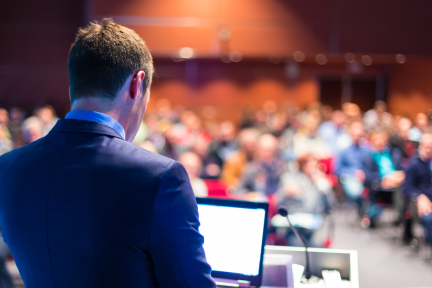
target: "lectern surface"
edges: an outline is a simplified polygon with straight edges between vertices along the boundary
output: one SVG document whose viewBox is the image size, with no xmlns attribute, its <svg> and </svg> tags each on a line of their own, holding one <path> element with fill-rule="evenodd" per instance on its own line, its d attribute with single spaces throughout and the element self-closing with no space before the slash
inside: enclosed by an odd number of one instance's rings
<svg viewBox="0 0 432 288">
<path fill-rule="evenodd" d="M 309 248 L 310 268 L 312 275 L 322 278 L 322 270 L 339 270 L 342 279 L 351 282 L 351 288 L 359 288 L 358 259 L 357 251 L 353 250 L 332 249 L 318 248 Z M 305 249 L 302 247 L 278 246 L 273 246 L 267 245 L 265 248 L 265 255 L 270 254 L 285 254 L 292 255 L 293 259 L 293 263 L 305 266 Z"/>
</svg>

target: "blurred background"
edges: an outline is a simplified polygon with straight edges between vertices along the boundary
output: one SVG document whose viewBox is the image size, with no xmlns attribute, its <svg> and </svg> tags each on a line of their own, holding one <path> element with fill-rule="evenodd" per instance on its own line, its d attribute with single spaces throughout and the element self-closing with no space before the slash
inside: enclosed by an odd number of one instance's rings
<svg viewBox="0 0 432 288">
<path fill-rule="evenodd" d="M 428 165 L 432 156 L 432 141 L 430 129 L 432 122 L 432 2 L 425 0 L 405 1 L 295 0 L 96 0 L 26 1 L 0 1 L 0 154 L 25 145 L 47 134 L 57 121 L 69 112 L 67 61 L 69 50 L 78 28 L 107 17 L 134 30 L 144 39 L 154 58 L 155 71 L 148 110 L 134 143 L 144 148 L 179 161 L 187 168 L 196 196 L 237 198 L 269 202 L 273 211 L 268 245 L 298 245 L 292 232 L 283 225 L 275 214 L 277 205 L 284 204 L 297 214 L 295 222 L 312 246 L 359 250 L 360 287 L 432 287 L 431 244 L 432 227 L 431 176 L 424 178 L 429 185 L 421 194 L 412 182 L 415 163 L 419 158 Z M 380 159 L 391 161 L 387 167 Z"/>
<path fill-rule="evenodd" d="M 316 1 L 266 0 L 235 0 L 192 0 L 102 1 L 98 0 L 76 1 L 46 1 L 3 1 L 1 11 L 0 82 L 0 99 L 2 106 L 9 108 L 18 106 L 30 111 L 36 106 L 52 104 L 61 117 L 68 111 L 68 82 L 66 66 L 68 51 L 78 29 L 91 21 L 108 17 L 137 31 L 147 43 L 154 57 L 157 75 L 152 88 L 153 106 L 159 98 L 168 98 L 172 103 L 186 106 L 202 116 L 204 107 L 213 105 L 217 119 L 239 120 L 243 107 L 250 105 L 258 108 L 269 98 L 279 104 L 290 102 L 302 109 L 315 100 L 339 109 L 343 102 L 353 101 L 364 111 L 372 108 L 375 100 L 386 100 L 391 113 L 407 113 L 411 116 L 431 104 L 432 47 L 430 11 L 431 3 L 425 0 L 412 3 L 405 1 L 351 1 L 329 0 Z M 24 76 L 26 81 L 20 84 Z"/>
</svg>

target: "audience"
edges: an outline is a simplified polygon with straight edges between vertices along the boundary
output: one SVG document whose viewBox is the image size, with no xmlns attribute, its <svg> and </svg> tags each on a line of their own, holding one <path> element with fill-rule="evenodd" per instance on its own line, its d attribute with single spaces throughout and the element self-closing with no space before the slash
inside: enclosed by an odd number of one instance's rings
<svg viewBox="0 0 432 288">
<path fill-rule="evenodd" d="M 42 122 L 43 124 L 43 136 L 46 136 L 49 132 L 55 125 L 59 118 L 56 117 L 54 108 L 52 106 L 48 105 L 37 110 L 35 114 Z"/>
<path fill-rule="evenodd" d="M 330 208 L 330 203 L 328 197 L 332 192 L 330 184 L 324 174 L 318 168 L 318 161 L 312 154 L 305 154 L 298 159 L 299 171 L 295 172 L 287 172 L 281 175 L 281 187 L 277 193 L 278 205 L 282 205 L 286 207 L 292 217 L 299 217 L 298 213 L 306 213 L 312 216 L 319 215 L 323 215 L 329 212 Z M 314 232 L 317 228 L 316 223 L 301 223 L 299 220 L 297 224 L 292 224 L 299 227 L 299 232 L 308 245 L 312 246 L 311 240 Z M 289 230 L 287 237 L 288 244 L 295 246 L 301 246 L 293 231 Z"/>
<path fill-rule="evenodd" d="M 43 137 L 43 130 L 44 126 L 42 120 L 35 116 L 33 116 L 28 118 L 22 123 L 23 139 L 24 143 L 27 144 L 31 143 Z"/>
<path fill-rule="evenodd" d="M 366 131 L 371 132 L 369 131 L 376 130 L 388 130 L 392 128 L 393 122 L 393 118 L 391 114 L 387 112 L 387 105 L 382 101 L 377 101 L 374 108 L 366 112 L 363 117 L 363 121 L 365 126 Z"/>
<path fill-rule="evenodd" d="M 285 166 L 282 159 L 278 154 L 278 142 L 277 138 L 270 134 L 264 134 L 259 138 L 256 153 L 253 161 L 249 163 L 245 169 L 241 182 L 239 190 L 243 193 L 253 192 L 257 192 L 261 195 L 264 196 L 272 194 L 276 192 L 279 186 L 280 177 L 285 170 Z"/>
<path fill-rule="evenodd" d="M 259 131 L 252 128 L 246 128 L 239 132 L 238 139 L 238 143 L 239 149 L 228 154 L 225 160 L 221 176 L 222 181 L 224 181 L 228 186 L 232 186 L 236 187 L 239 186 L 239 182 L 244 172 L 246 165 L 253 160 L 257 140 L 259 136 Z"/>
<path fill-rule="evenodd" d="M 415 142 L 420 142 L 423 131 L 423 130 L 427 128 L 428 124 L 428 118 L 426 114 L 424 113 L 417 113 L 415 117 L 415 123 L 414 127 L 411 128 L 408 133 L 408 139 Z"/>
<path fill-rule="evenodd" d="M 390 138 L 390 143 L 391 147 L 399 149 L 402 153 L 402 166 L 407 167 L 410 158 L 415 154 L 418 145 L 419 144 L 408 139 L 408 133 L 412 127 L 412 123 L 410 119 L 406 117 L 401 117 L 397 122 L 396 131 L 393 132 Z"/>
<path fill-rule="evenodd" d="M 322 159 L 327 158 L 331 156 L 331 152 L 327 144 L 321 139 L 317 133 L 317 130 L 320 122 L 320 118 L 319 114 L 313 112 L 308 114 L 304 117 L 304 121 L 302 127 L 300 127 L 294 136 L 293 141 L 293 150 L 295 157 L 300 157 L 306 154 L 311 154 L 318 159 Z"/>
<path fill-rule="evenodd" d="M 210 150 L 215 156 L 219 158 L 220 163 L 223 163 L 226 159 L 228 155 L 237 150 L 237 147 L 235 141 L 235 128 L 234 124 L 230 121 L 225 121 L 220 124 L 218 131 L 216 131 L 216 139 L 213 139 L 212 143 L 210 146 Z"/>
<path fill-rule="evenodd" d="M 139 144 L 139 148 L 140 147 L 151 152 L 159 154 L 158 153 L 158 151 L 156 147 L 151 141 L 147 140 L 143 141 L 143 142 Z"/>
<path fill-rule="evenodd" d="M 405 177 L 401 163 L 402 158 L 402 154 L 400 150 L 396 148 L 392 148 L 388 143 L 389 137 L 387 131 L 373 131 L 370 136 L 370 141 L 372 146 L 368 157 L 364 159 L 363 167 L 365 174 L 365 183 L 369 190 L 369 205 L 367 211 L 371 225 L 375 226 L 376 217 L 381 213 L 382 207 L 376 201 L 376 193 L 380 191 L 394 191 L 394 201 L 397 211 L 401 212 L 403 207 L 402 194 L 400 187 Z"/>
<path fill-rule="evenodd" d="M 373 227 L 378 221 L 382 209 L 380 193 L 389 190 L 395 195 L 393 206 L 400 215 L 405 214 L 404 198 L 417 201 L 419 215 L 428 233 L 432 236 L 432 190 L 428 191 L 432 184 L 431 164 L 432 152 L 432 135 L 429 129 L 428 118 L 425 113 L 419 113 L 415 116 L 414 127 L 408 116 L 388 114 L 385 102 L 377 101 L 374 107 L 363 115 L 358 105 L 351 103 L 342 104 L 342 110 L 335 110 L 318 102 L 312 103 L 303 111 L 290 102 L 279 106 L 272 100 L 266 101 L 261 108 L 245 107 L 243 119 L 237 123 L 204 114 L 202 120 L 197 113 L 182 106 L 174 106 L 166 99 L 159 99 L 143 120 L 134 143 L 142 148 L 179 161 L 184 165 L 190 178 L 192 187 L 196 196 L 223 195 L 224 191 L 228 197 L 257 201 L 276 201 L 275 205 L 285 205 L 291 213 L 322 215 L 329 213 L 335 198 L 333 188 L 337 191 L 342 190 L 346 197 L 338 197 L 339 203 L 345 199 L 358 205 L 363 227 Z M 43 106 L 25 120 L 25 112 L 19 108 L 0 109 L 0 155 L 14 149 L 33 142 L 48 134 L 58 119 L 52 106 Z M 315 229 L 303 227 L 301 233 L 309 242 Z M 286 238 L 291 245 L 298 245 L 289 232 Z M 336 166 L 334 170 L 322 172 L 324 165 Z M 219 189 L 216 194 L 210 193 L 213 189 Z"/>
<path fill-rule="evenodd" d="M 8 259 L 10 255 L 10 251 L 2 236 L 0 230 L 0 287 L 3 288 L 11 288 L 15 287 L 13 281 L 13 279 L 9 271 L 8 271 L 6 262 Z"/>
<path fill-rule="evenodd" d="M 179 162 L 184 165 L 185 168 L 190 179 L 192 188 L 196 197 L 206 197 L 208 194 L 208 190 L 204 180 L 200 178 L 202 167 L 202 163 L 200 157 L 196 153 L 192 152 L 185 152 L 179 156 Z"/>
<path fill-rule="evenodd" d="M 423 133 L 419 147 L 419 155 L 412 158 L 406 170 L 406 178 L 403 187 L 405 197 L 409 200 L 417 200 L 417 207 L 418 215 L 426 229 L 429 242 L 432 248 L 432 180 L 431 166 L 432 152 L 432 133 L 430 130 Z"/>
<path fill-rule="evenodd" d="M 174 124 L 173 131 L 176 145 L 178 149 L 178 154 L 189 150 L 195 145 L 198 140 L 207 142 L 209 144 L 211 137 L 209 133 L 202 128 L 201 121 L 197 115 L 193 112 L 187 110 L 182 113 L 180 119 L 182 120 L 179 122 Z M 161 121 L 166 120 L 165 118 Z"/>
<path fill-rule="evenodd" d="M 342 109 L 345 114 L 347 118 L 347 123 L 349 124 L 355 121 L 362 121 L 362 118 L 361 111 L 358 105 L 353 103 L 347 102 L 342 105 Z"/>
<path fill-rule="evenodd" d="M 13 148 L 13 144 L 11 140 L 5 137 L 3 129 L 0 129 L 0 156 L 12 150 Z"/>
<path fill-rule="evenodd" d="M 11 134 L 11 140 L 12 140 L 14 144 L 14 148 L 18 148 L 22 146 L 23 144 L 23 136 L 21 127 L 22 123 L 24 120 L 24 113 L 20 108 L 16 107 L 15 107 L 10 110 L 10 119 L 8 127 Z"/>
<path fill-rule="evenodd" d="M 0 108 L 0 130 L 2 130 L 3 134 L 2 134 L 4 138 L 11 140 L 12 138 L 8 127 L 9 125 L 9 115 L 7 110 L 2 108 Z"/>
<path fill-rule="evenodd" d="M 364 138 L 364 125 L 358 121 L 356 122 L 352 122 L 349 129 L 349 133 L 351 138 L 351 145 L 340 152 L 337 157 L 336 166 L 336 173 L 340 180 L 347 197 L 359 206 L 359 214 L 363 215 L 361 210 L 363 202 L 361 196 L 366 178 L 363 165 L 363 161 L 368 158 L 369 152 L 367 148 L 363 146 L 361 142 Z"/>
<path fill-rule="evenodd" d="M 323 122 L 318 129 L 318 135 L 328 146 L 332 153 L 337 154 L 341 150 L 347 146 L 347 137 L 345 124 L 346 122 L 346 117 L 345 113 L 340 110 L 337 110 L 332 113 L 330 121 Z"/>
<path fill-rule="evenodd" d="M 199 135 L 196 139 L 194 144 L 191 150 L 196 153 L 200 157 L 203 167 L 201 175 L 202 179 L 219 179 L 222 169 L 223 162 L 220 158 L 215 151 L 210 151 L 210 139 L 203 135 Z"/>
</svg>

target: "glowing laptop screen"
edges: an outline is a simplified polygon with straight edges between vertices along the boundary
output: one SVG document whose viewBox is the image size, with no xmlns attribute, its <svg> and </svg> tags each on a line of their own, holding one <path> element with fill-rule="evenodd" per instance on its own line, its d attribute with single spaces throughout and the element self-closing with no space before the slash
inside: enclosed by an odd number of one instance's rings
<svg viewBox="0 0 432 288">
<path fill-rule="evenodd" d="M 264 208 L 248 208 L 230 207 L 206 204 L 198 204 L 199 217 L 201 225 L 199 229 L 200 233 L 204 236 L 204 248 L 208 262 L 214 271 L 242 274 L 248 276 L 255 276 L 259 274 L 266 212 Z"/>
</svg>

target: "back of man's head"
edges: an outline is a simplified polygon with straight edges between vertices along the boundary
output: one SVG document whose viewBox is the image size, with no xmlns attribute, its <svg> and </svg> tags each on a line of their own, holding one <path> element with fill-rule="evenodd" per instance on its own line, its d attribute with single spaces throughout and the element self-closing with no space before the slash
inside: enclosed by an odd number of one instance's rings
<svg viewBox="0 0 432 288">
<path fill-rule="evenodd" d="M 143 82 L 143 91 L 145 92 L 151 83 L 153 72 L 154 71 L 152 57 L 143 40 L 132 30 L 115 23 L 110 19 L 104 19 L 100 22 L 91 23 L 87 28 L 80 29 L 70 51 L 68 62 L 71 101 L 85 97 L 99 97 L 105 100 L 112 100 L 115 98 L 129 76 L 136 72 L 141 70 L 145 72 L 145 78 Z"/>
<path fill-rule="evenodd" d="M 374 109 L 378 111 L 379 112 L 385 112 L 387 108 L 387 106 L 385 102 L 381 100 L 379 100 L 375 102 Z"/>
</svg>

